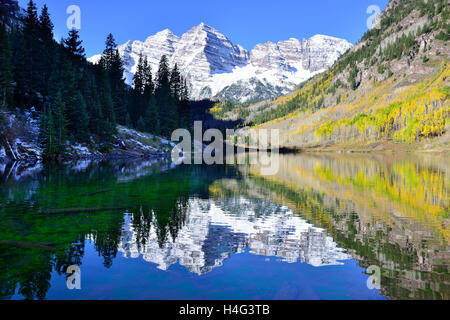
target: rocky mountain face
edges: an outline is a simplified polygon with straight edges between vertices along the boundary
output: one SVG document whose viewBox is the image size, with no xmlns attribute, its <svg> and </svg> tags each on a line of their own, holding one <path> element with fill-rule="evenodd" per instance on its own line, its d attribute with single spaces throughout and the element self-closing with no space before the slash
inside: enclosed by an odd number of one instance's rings
<svg viewBox="0 0 450 320">
<path fill-rule="evenodd" d="M 276 43 L 270 42 L 259 44 L 250 52 L 238 45 L 233 44 L 228 38 L 215 29 L 202 23 L 179 37 L 167 29 L 147 38 L 144 42 L 140 41 L 130 41 L 117 47 L 123 59 L 125 67 L 125 76 L 128 84 L 132 84 L 133 74 L 135 73 L 140 53 L 147 57 L 155 73 L 158 68 L 158 64 L 162 55 L 166 55 L 169 59 L 171 65 L 178 65 L 190 83 L 192 98 L 197 99 L 218 97 L 236 102 L 242 102 L 275 97 L 288 92 L 297 84 L 328 68 L 338 57 L 353 46 L 345 40 L 321 35 L 316 35 L 310 39 L 301 41 L 294 38 Z M 99 60 L 100 54 L 89 58 L 91 62 L 95 63 Z"/>
</svg>

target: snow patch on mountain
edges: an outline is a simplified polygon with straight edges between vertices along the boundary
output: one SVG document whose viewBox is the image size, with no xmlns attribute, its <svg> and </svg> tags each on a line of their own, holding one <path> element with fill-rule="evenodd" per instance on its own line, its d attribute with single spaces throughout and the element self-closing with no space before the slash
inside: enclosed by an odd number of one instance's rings
<svg viewBox="0 0 450 320">
<path fill-rule="evenodd" d="M 217 30 L 205 24 L 201 23 L 179 37 L 167 29 L 147 38 L 144 42 L 138 40 L 130 41 L 118 46 L 118 50 L 124 62 L 126 83 L 132 85 L 133 80 L 140 54 L 147 57 L 154 73 L 157 71 L 160 59 L 165 54 L 168 58 L 171 66 L 177 64 L 182 73 L 187 79 L 190 86 L 191 98 L 196 99 L 218 97 L 243 102 L 256 99 L 258 94 L 250 89 L 249 85 L 258 83 L 257 89 L 267 88 L 261 92 L 263 97 L 272 97 L 287 93 L 300 83 L 325 70 L 333 64 L 339 56 L 352 47 L 352 44 L 345 40 L 328 36 L 318 35 L 301 41 L 294 38 L 276 43 L 270 42 L 256 45 L 250 53 L 241 46 L 233 44 L 229 39 Z M 96 55 L 88 59 L 91 63 L 98 63 L 101 55 Z M 230 97 L 230 90 L 234 93 L 234 97 Z"/>
</svg>

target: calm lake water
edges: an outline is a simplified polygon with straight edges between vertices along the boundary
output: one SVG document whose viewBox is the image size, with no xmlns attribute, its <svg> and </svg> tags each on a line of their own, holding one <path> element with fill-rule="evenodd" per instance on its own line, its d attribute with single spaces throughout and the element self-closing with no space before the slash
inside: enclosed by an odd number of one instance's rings
<svg viewBox="0 0 450 320">
<path fill-rule="evenodd" d="M 80 162 L 72 165 L 24 168 L 19 165 L 0 165 L 0 298 L 5 299 L 392 299 L 450 299 L 450 239 L 449 216 L 450 162 L 447 156 L 302 154 L 280 156 L 279 172 L 273 176 L 262 176 L 257 165 L 179 166 L 156 162 L 110 163 Z M 67 267 L 79 265 L 81 290 L 67 289 Z"/>
</svg>

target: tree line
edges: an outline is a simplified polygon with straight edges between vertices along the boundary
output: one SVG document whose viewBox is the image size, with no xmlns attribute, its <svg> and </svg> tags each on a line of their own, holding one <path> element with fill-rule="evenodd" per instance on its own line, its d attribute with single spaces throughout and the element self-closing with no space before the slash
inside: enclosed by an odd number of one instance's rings
<svg viewBox="0 0 450 320">
<path fill-rule="evenodd" d="M 176 66 L 171 70 L 168 65 L 167 57 L 163 56 L 154 78 L 148 61 L 142 57 L 139 61 L 133 87 L 127 85 L 123 76 L 124 67 L 113 36 L 109 34 L 106 40 L 106 45 L 98 64 L 92 64 L 86 60 L 85 51 L 77 29 L 70 30 L 67 37 L 58 42 L 54 40 L 53 26 L 47 6 L 43 6 L 39 14 L 35 3 L 30 0 L 24 13 L 20 13 L 16 0 L 2 0 L 2 7 L 0 14 L 0 108 L 16 112 L 34 107 L 40 117 L 40 143 L 46 157 L 53 157 L 64 154 L 67 143 L 82 143 L 95 144 L 101 148 L 110 148 L 118 124 L 159 135 L 169 136 L 174 129 L 189 126 L 189 106 L 187 85 Z"/>
</svg>

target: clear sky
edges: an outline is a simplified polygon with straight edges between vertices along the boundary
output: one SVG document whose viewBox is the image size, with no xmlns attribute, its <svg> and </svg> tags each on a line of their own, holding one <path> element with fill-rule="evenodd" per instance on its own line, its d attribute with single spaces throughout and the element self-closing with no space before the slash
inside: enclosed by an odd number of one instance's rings
<svg viewBox="0 0 450 320">
<path fill-rule="evenodd" d="M 49 8 L 52 20 L 55 25 L 55 36 L 58 40 L 68 32 L 66 21 L 69 16 L 66 12 L 68 5 L 78 5 L 81 10 L 81 28 L 80 32 L 88 57 L 103 51 L 106 35 L 111 32 L 119 45 L 129 40 L 143 40 L 159 31 L 167 28 L 179 36 L 194 26 L 203 22 L 217 29 L 230 39 L 233 43 L 241 45 L 250 51 L 256 44 L 271 41 L 276 42 L 294 37 L 299 39 L 308 38 L 316 34 L 323 34 L 343 38 L 353 43 L 357 42 L 367 29 L 367 19 L 372 15 L 366 11 L 372 5 L 378 5 L 383 11 L 389 0 L 221 0 L 84 0 L 34 0 L 40 10 L 45 3 Z M 29 0 L 18 0 L 21 6 L 25 7 Z"/>
</svg>

